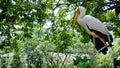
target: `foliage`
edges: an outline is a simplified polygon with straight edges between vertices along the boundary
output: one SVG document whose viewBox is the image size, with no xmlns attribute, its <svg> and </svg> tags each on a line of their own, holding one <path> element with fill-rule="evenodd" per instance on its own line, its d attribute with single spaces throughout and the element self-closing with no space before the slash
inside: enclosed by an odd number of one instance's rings
<svg viewBox="0 0 120 68">
<path fill-rule="evenodd" d="M 75 66 L 76 64 L 77 68 L 92 68 L 93 61 L 91 60 L 93 59 L 88 59 L 87 56 L 82 57 L 81 55 L 80 57 L 78 56 L 74 57 L 77 59 L 73 59 L 74 63 Z"/>
</svg>

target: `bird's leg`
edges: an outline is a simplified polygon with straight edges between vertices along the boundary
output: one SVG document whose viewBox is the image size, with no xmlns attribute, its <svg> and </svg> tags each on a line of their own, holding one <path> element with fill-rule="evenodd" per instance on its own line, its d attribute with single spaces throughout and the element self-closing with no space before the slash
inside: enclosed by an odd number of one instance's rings
<svg viewBox="0 0 120 68">
<path fill-rule="evenodd" d="M 93 37 L 94 49 L 96 46 L 95 39 L 94 35 Z"/>
<path fill-rule="evenodd" d="M 101 48 L 98 52 L 102 51 L 103 49 L 107 47 L 106 42 L 101 38 L 93 32 L 93 33 L 90 34 L 93 36 L 94 47 L 95 45 L 95 37 L 100 39 L 104 44 L 105 46 Z"/>
<path fill-rule="evenodd" d="M 101 48 L 98 52 L 102 51 L 103 49 L 107 47 L 107 45 L 103 39 L 99 37 L 99 38 L 105 45 L 105 46 Z"/>
<path fill-rule="evenodd" d="M 105 45 L 105 46 L 101 48 L 98 52 L 102 51 L 103 49 L 107 47 L 107 45 Z"/>
<path fill-rule="evenodd" d="M 90 34 L 93 38 L 94 49 L 95 48 L 96 48 L 95 38 L 97 37 L 94 32 L 91 32 L 86 28 L 88 30 L 88 34 Z"/>
</svg>

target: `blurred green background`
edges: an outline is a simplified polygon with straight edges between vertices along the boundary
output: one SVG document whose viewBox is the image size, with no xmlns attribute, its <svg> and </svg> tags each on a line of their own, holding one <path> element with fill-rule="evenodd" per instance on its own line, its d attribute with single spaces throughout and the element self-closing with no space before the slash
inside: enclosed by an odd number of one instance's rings
<svg viewBox="0 0 120 68">
<path fill-rule="evenodd" d="M 120 7 L 120 1 L 118 0 L 0 0 L 0 68 L 113 68 L 113 59 L 115 58 L 120 59 Z M 80 26 L 79 25 L 75 25 L 75 30 L 73 31 L 71 27 L 75 14 L 76 8 L 79 6 L 84 6 L 87 10 L 86 14 L 92 15 L 93 16 L 97 18 L 105 24 L 112 34 L 114 38 L 113 47 L 109 49 L 108 54 L 104 55 L 100 53 L 101 54 L 97 54 L 97 51 L 95 50 L 93 45 L 88 35 L 84 29 Z"/>
</svg>

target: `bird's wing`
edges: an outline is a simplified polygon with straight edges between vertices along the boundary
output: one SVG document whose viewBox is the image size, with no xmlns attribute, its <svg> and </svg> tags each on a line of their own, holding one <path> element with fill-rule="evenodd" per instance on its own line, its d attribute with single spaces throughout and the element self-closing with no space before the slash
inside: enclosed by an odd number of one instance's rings
<svg viewBox="0 0 120 68">
<path fill-rule="evenodd" d="M 95 30 L 107 35 L 111 35 L 104 24 L 100 21 L 94 17 L 89 15 L 87 15 L 83 17 L 83 19 L 88 27 L 91 29 Z"/>
</svg>

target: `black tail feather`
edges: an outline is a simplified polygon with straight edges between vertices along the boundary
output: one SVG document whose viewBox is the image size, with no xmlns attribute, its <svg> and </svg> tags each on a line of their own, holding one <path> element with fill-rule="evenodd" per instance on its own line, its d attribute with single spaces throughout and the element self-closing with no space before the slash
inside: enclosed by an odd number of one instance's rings
<svg viewBox="0 0 120 68">
<path fill-rule="evenodd" d="M 113 39 L 112 35 L 109 35 L 110 39 L 109 46 L 112 47 L 113 45 L 112 46 Z"/>
<path fill-rule="evenodd" d="M 114 45 L 110 44 L 108 45 L 111 47 Z"/>
<path fill-rule="evenodd" d="M 111 41 L 109 42 L 113 42 L 113 38 L 112 35 L 109 35 Z"/>
</svg>

